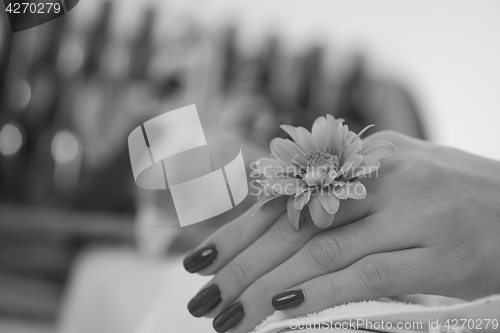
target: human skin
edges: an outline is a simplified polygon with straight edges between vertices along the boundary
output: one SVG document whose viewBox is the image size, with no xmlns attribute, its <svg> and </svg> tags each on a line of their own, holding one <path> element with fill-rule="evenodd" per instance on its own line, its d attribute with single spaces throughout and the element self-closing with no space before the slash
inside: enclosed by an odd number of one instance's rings
<svg viewBox="0 0 500 333">
<path fill-rule="evenodd" d="M 202 243 L 197 249 L 202 250 L 213 243 L 218 251 L 215 260 L 206 263 L 195 273 L 215 276 L 205 287 L 210 287 L 210 293 L 203 293 L 190 303 L 189 308 L 196 316 L 215 317 L 214 328 L 219 332 L 247 333 L 274 311 L 273 305 L 289 315 L 302 315 L 347 302 L 389 296 L 419 293 L 472 299 L 500 292 L 500 163 L 453 149 L 444 147 L 389 131 L 383 131 L 364 139 L 364 143 L 380 139 L 392 142 L 397 148 L 397 153 L 382 160 L 377 176 L 361 179 L 368 191 L 364 200 L 343 200 L 331 226 L 325 229 L 314 226 L 307 211 L 302 214 L 299 232 L 292 229 L 286 213 L 286 198 L 278 198 L 266 204 L 254 214 L 247 213 L 223 227 Z M 184 263 L 194 260 L 190 254 Z M 278 295 L 286 291 L 295 291 L 284 295 Z"/>
</svg>

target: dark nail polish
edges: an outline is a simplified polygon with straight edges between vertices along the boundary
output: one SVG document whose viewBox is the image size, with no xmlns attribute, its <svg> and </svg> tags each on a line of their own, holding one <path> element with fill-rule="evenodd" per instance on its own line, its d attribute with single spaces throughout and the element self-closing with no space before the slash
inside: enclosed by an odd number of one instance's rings
<svg viewBox="0 0 500 333">
<path fill-rule="evenodd" d="M 244 309 L 241 302 L 235 303 L 225 310 L 214 319 L 213 324 L 214 329 L 219 333 L 223 333 L 228 331 L 232 329 L 240 324 L 245 314 Z"/>
<path fill-rule="evenodd" d="M 221 301 L 221 293 L 219 287 L 216 285 L 211 285 L 198 293 L 188 304 L 188 309 L 191 314 L 196 317 L 201 317 L 207 314 L 218 305 Z"/>
<path fill-rule="evenodd" d="M 191 273 L 195 273 L 207 267 L 213 263 L 217 256 L 218 252 L 216 247 L 213 243 L 207 246 L 199 249 L 190 254 L 184 259 L 183 263 L 186 270 Z"/>
<path fill-rule="evenodd" d="M 298 306 L 305 301 L 303 290 L 292 290 L 288 291 L 275 295 L 272 299 L 272 306 L 277 310 L 284 310 L 294 308 Z"/>
</svg>

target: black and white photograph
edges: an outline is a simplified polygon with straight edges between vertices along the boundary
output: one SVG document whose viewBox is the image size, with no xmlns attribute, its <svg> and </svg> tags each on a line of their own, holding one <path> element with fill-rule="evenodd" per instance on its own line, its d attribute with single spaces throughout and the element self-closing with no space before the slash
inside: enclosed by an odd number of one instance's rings
<svg viewBox="0 0 500 333">
<path fill-rule="evenodd" d="M 2 0 L 0 18 L 0 333 L 500 333 L 500 1 L 490 0 Z"/>
</svg>

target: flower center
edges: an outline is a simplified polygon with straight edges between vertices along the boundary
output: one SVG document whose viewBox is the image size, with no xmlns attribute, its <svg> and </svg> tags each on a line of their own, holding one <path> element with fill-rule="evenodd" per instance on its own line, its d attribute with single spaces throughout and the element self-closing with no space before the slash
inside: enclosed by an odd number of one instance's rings
<svg viewBox="0 0 500 333">
<path fill-rule="evenodd" d="M 338 171 L 339 165 L 339 160 L 337 156 L 326 153 L 318 152 L 311 152 L 306 156 L 307 162 L 307 170 L 304 179 L 308 185 L 313 186 L 320 186 L 324 181 L 331 170 Z"/>
</svg>

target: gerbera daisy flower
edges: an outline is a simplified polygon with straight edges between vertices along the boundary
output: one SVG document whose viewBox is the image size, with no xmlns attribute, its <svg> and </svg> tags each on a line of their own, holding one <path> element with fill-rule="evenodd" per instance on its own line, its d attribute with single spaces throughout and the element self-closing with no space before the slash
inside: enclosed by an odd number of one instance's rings
<svg viewBox="0 0 500 333">
<path fill-rule="evenodd" d="M 299 219 L 301 210 L 308 206 L 312 220 L 318 227 L 325 228 L 331 225 L 339 208 L 340 200 L 347 199 L 363 199 L 366 195 L 366 187 L 360 182 L 360 178 L 366 177 L 377 171 L 380 166 L 378 159 L 395 154 L 396 148 L 391 142 L 380 140 L 374 141 L 364 146 L 360 136 L 373 125 L 367 127 L 357 134 L 349 130 L 347 125 L 343 124 L 344 119 L 335 119 L 331 114 L 325 117 L 320 117 L 314 122 L 311 133 L 306 128 L 286 125 L 280 126 L 292 139 L 275 138 L 270 142 L 271 158 L 260 158 L 255 164 L 259 173 L 263 175 L 264 179 L 258 181 L 266 190 L 270 190 L 258 206 L 280 196 L 289 196 L 287 207 L 287 213 L 291 224 L 295 230 L 299 230 Z"/>
</svg>

